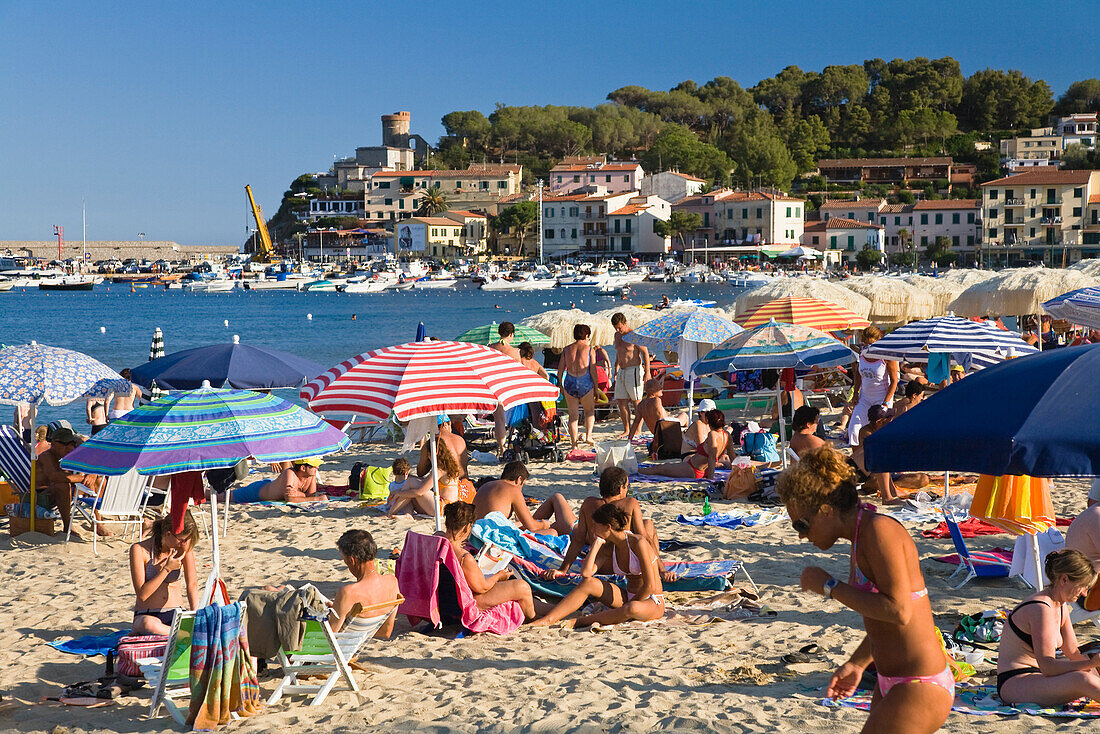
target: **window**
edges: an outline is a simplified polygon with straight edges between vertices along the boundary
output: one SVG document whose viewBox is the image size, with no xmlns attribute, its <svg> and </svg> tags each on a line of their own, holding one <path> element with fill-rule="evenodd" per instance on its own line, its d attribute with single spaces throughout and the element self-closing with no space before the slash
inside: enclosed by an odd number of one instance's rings
<svg viewBox="0 0 1100 734">
<path fill-rule="evenodd" d="M 625 222 L 625 231 L 628 233 L 632 232 L 631 231 L 631 226 L 632 228 L 631 221 L 633 220 L 627 219 Z"/>
<path fill-rule="evenodd" d="M 622 241 L 622 248 L 621 248 L 623 252 L 629 252 L 631 249 L 631 236 L 624 236 L 621 241 Z"/>
<path fill-rule="evenodd" d="M 935 215 L 935 224 L 939 225 L 943 223 L 943 216 L 940 212 Z"/>
<path fill-rule="evenodd" d="M 796 217 L 800 217 L 801 215 L 800 207 L 796 205 L 794 212 L 794 216 Z"/>
<path fill-rule="evenodd" d="M 1048 203 L 1055 203 L 1057 194 L 1056 189 L 1052 188 L 1047 189 L 1046 197 Z"/>
<path fill-rule="evenodd" d="M 837 238 L 835 235 L 830 237 L 830 245 L 831 249 L 836 249 L 837 245 Z"/>
<path fill-rule="evenodd" d="M 704 222 L 703 226 L 705 227 L 709 227 L 710 225 L 710 213 L 708 212 L 704 212 Z"/>
<path fill-rule="evenodd" d="M 614 221 L 614 225 L 613 230 L 615 234 L 619 234 L 620 230 L 621 220 L 617 218 Z"/>
<path fill-rule="evenodd" d="M 557 176 L 557 183 L 562 183 L 562 176 Z"/>
<path fill-rule="evenodd" d="M 884 226 L 885 226 L 887 222 L 887 218 L 885 217 L 880 217 L 880 224 Z"/>
<path fill-rule="evenodd" d="M 544 216 L 548 218 L 553 218 L 554 214 L 554 208 L 550 207 L 544 208 Z"/>
<path fill-rule="evenodd" d="M 958 236 L 953 236 L 952 239 L 954 248 L 958 248 L 960 244 L 960 237 Z"/>
<path fill-rule="evenodd" d="M 998 210 L 994 209 L 990 209 L 990 219 L 996 219 L 998 216 Z"/>
<path fill-rule="evenodd" d="M 555 233 L 554 229 L 546 229 L 544 233 L 546 239 L 554 239 L 554 235 Z"/>
<path fill-rule="evenodd" d="M 386 199 L 384 200 L 385 206 L 392 206 L 392 199 Z"/>
<path fill-rule="evenodd" d="M 953 213 L 952 216 L 952 223 L 955 224 L 959 224 L 960 222 L 960 214 L 958 213 Z"/>
<path fill-rule="evenodd" d="M 995 228 L 990 228 L 988 231 L 988 235 L 991 240 L 997 238 L 998 234 L 998 230 Z"/>
<path fill-rule="evenodd" d="M 972 225 L 975 221 L 975 215 L 973 212 L 969 212 L 967 216 L 967 222 Z"/>
<path fill-rule="evenodd" d="M 922 225 L 927 225 L 928 223 L 928 215 L 926 214 L 921 214 L 921 218 L 920 223 Z"/>
<path fill-rule="evenodd" d="M 399 202 L 399 209 L 404 209 L 405 207 L 405 199 L 400 199 Z"/>
<path fill-rule="evenodd" d="M 729 208 L 726 215 L 729 220 L 731 220 L 734 218 L 733 209 Z"/>
<path fill-rule="evenodd" d="M 606 183 L 611 183 L 611 178 L 612 178 L 610 174 L 609 174 L 607 175 L 606 176 Z"/>
<path fill-rule="evenodd" d="M 761 208 L 757 208 L 756 211 L 756 217 L 758 218 L 762 218 L 763 216 L 763 209 Z"/>
<path fill-rule="evenodd" d="M 1029 236 L 1032 237 L 1034 237 L 1036 233 L 1036 231 L 1034 227 L 1030 228 L 1030 232 Z"/>
<path fill-rule="evenodd" d="M 868 222 L 873 222 L 874 213 L 872 212 L 868 212 L 867 219 Z"/>
<path fill-rule="evenodd" d="M 564 228 L 560 230 L 560 238 L 565 240 L 566 236 L 566 231 Z"/>
<path fill-rule="evenodd" d="M 498 184 L 498 189 L 506 189 L 507 187 L 507 182 L 505 181 L 499 181 Z"/>
<path fill-rule="evenodd" d="M 847 239 L 847 249 L 852 252 L 855 248 L 854 243 L 854 236 L 849 235 Z"/>
<path fill-rule="evenodd" d="M 577 229 L 572 227 L 571 232 L 571 238 L 576 240 L 577 236 Z"/>
<path fill-rule="evenodd" d="M 788 218 L 792 216 L 792 208 L 788 206 L 787 208 L 786 206 L 786 215 Z"/>
<path fill-rule="evenodd" d="M 901 218 L 900 216 L 896 216 L 894 219 L 894 225 L 896 226 L 900 226 L 900 222 Z"/>
<path fill-rule="evenodd" d="M 812 238 L 812 244 L 814 245 L 818 245 L 819 243 L 819 238 L 817 235 L 813 235 Z"/>
<path fill-rule="evenodd" d="M 575 175 L 574 177 L 573 175 L 573 182 L 575 183 L 579 183 L 580 181 L 580 177 L 579 175 Z"/>
<path fill-rule="evenodd" d="M 1082 207 L 1073 207 L 1072 212 L 1072 216 L 1076 217 L 1080 217 L 1082 214 Z"/>
<path fill-rule="evenodd" d="M 999 192 L 995 189 L 991 189 L 989 193 L 990 194 L 989 198 L 992 199 L 998 199 Z"/>
<path fill-rule="evenodd" d="M 920 243 L 922 247 L 928 245 L 928 240 L 927 236 L 922 236 L 921 239 L 921 243 Z"/>
<path fill-rule="evenodd" d="M 384 182 L 380 182 L 378 186 L 379 188 L 388 189 L 390 188 L 390 182 L 388 181 L 382 181 Z"/>
<path fill-rule="evenodd" d="M 747 219 L 748 217 L 748 209 L 743 207 L 742 212 L 742 219 Z"/>
<path fill-rule="evenodd" d="M 1030 196 L 1031 198 L 1035 198 L 1037 193 L 1035 188 L 1031 188 L 1033 189 L 1030 189 Z"/>
<path fill-rule="evenodd" d="M 1083 187 L 1076 187 L 1073 191 L 1073 197 L 1079 199 L 1083 197 Z"/>
</svg>

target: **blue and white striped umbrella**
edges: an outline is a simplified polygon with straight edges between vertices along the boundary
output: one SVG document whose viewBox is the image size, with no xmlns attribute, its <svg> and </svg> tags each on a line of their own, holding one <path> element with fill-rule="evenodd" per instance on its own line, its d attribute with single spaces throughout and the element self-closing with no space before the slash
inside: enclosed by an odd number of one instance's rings
<svg viewBox="0 0 1100 734">
<path fill-rule="evenodd" d="M 714 348 L 694 365 L 695 374 L 703 374 L 739 370 L 827 367 L 851 363 L 857 358 L 852 350 L 828 334 L 808 327 L 772 321 L 739 334 Z"/>
<path fill-rule="evenodd" d="M 870 358 L 926 363 L 930 354 L 937 353 L 955 355 L 956 362 L 963 362 L 966 358 L 962 355 L 970 355 L 971 367 L 981 368 L 1003 361 L 1011 356 L 1021 356 L 1038 352 L 1036 348 L 1026 343 L 1017 333 L 1003 330 L 996 327 L 953 316 L 942 316 L 907 324 L 881 338 L 865 350 L 864 354 Z"/>
<path fill-rule="evenodd" d="M 1100 287 L 1088 287 L 1066 293 L 1043 303 L 1043 307 L 1048 313 L 1057 318 L 1092 329 L 1100 329 Z"/>
<path fill-rule="evenodd" d="M 130 383 L 113 370 L 88 355 L 67 349 L 42 345 L 32 342 L 26 345 L 10 346 L 0 350 L 0 404 L 13 405 L 23 404 L 38 405 L 45 403 L 55 406 L 65 405 L 83 397 L 105 397 L 111 393 L 127 394 L 130 390 Z"/>
<path fill-rule="evenodd" d="M 655 350 L 678 351 L 681 341 L 688 341 L 706 344 L 719 344 L 743 331 L 743 328 L 730 320 L 717 310 L 700 308 L 689 311 L 676 312 L 661 316 L 640 326 L 624 336 L 624 340 Z"/>
</svg>

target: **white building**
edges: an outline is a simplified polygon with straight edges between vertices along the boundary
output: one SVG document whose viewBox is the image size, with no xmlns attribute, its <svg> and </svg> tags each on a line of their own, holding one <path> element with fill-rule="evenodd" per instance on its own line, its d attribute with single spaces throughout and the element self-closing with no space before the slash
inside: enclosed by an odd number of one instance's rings
<svg viewBox="0 0 1100 734">
<path fill-rule="evenodd" d="M 622 208 L 608 212 L 607 239 L 607 253 L 640 254 L 665 254 L 669 252 L 670 238 L 659 234 L 655 230 L 657 221 L 668 221 L 671 214 L 671 206 L 669 202 L 657 196 L 638 195 L 633 197 Z"/>
</svg>

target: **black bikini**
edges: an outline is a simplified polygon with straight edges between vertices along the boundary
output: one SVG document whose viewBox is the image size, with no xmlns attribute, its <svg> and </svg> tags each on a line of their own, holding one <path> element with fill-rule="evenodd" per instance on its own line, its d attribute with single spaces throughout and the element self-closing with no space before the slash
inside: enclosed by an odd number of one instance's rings
<svg viewBox="0 0 1100 734">
<path fill-rule="evenodd" d="M 1033 599 L 1020 604 L 1007 616 L 1006 620 L 1013 633 L 1028 647 L 1034 651 L 1032 635 L 1021 630 L 1012 620 L 1012 615 L 1021 608 L 1029 604 L 1045 604 L 1043 600 Z M 1041 673 L 1040 668 L 1028 666 L 999 673 L 997 677 L 997 688 L 998 696 L 1003 698 L 1001 691 L 1004 684 L 1014 677 L 1027 673 Z M 1064 614 L 1064 607 L 1061 612 Z"/>
</svg>

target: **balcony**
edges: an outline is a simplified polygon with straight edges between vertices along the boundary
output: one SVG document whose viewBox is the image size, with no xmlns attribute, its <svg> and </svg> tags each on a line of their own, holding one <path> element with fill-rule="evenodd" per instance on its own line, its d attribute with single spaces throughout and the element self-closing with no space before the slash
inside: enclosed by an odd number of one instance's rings
<svg viewBox="0 0 1100 734">
<path fill-rule="evenodd" d="M 1024 206 L 1024 200 L 1021 198 L 1005 198 L 1005 206 Z"/>
<path fill-rule="evenodd" d="M 1041 224 L 1045 226 L 1051 226 L 1060 225 L 1062 222 L 1062 216 L 1056 216 L 1052 217 L 1041 217 Z"/>
<path fill-rule="evenodd" d="M 588 236 L 597 235 L 602 236 L 607 234 L 606 224 L 602 223 L 585 223 L 583 227 L 583 235 Z"/>
</svg>

